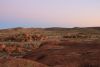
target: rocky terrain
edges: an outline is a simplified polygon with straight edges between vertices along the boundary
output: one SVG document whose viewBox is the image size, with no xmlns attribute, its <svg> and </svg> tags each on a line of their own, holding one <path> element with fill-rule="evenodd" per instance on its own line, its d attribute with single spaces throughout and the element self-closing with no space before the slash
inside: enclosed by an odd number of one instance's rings
<svg viewBox="0 0 100 67">
<path fill-rule="evenodd" d="M 100 28 L 98 27 L 93 27 L 81 28 L 77 27 L 73 28 L 61 28 L 57 27 L 51 28 L 27 28 L 17 27 L 19 28 L 1 29 L 0 32 L 0 67 L 100 67 L 100 32 Z"/>
</svg>

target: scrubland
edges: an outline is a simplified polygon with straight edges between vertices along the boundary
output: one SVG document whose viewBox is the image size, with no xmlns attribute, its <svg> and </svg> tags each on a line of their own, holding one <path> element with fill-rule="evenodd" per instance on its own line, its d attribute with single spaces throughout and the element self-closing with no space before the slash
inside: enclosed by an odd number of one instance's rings
<svg viewBox="0 0 100 67">
<path fill-rule="evenodd" d="M 74 28 L 38 28 L 23 28 L 19 27 L 17 28 L 5 29 L 1 29 L 0 32 L 0 67 L 100 67 L 100 28 L 98 27 L 79 28 L 78 27 Z"/>
</svg>

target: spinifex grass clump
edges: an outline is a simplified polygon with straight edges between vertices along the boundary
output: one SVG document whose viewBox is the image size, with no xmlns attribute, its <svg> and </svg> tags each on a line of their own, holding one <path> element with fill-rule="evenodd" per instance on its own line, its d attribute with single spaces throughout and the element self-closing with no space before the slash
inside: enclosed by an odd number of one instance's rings
<svg viewBox="0 0 100 67">
<path fill-rule="evenodd" d="M 42 43 L 42 41 L 34 41 L 33 43 L 35 48 L 39 48 Z"/>
<path fill-rule="evenodd" d="M 35 49 L 39 48 L 42 42 L 43 41 L 36 41 L 32 42 L 7 42 L 9 43 L 5 42 L 7 43 L 0 44 L 0 57 L 7 56 L 5 57 L 9 56 L 18 57 L 20 56 L 20 57 L 25 55 L 30 52 L 31 52 Z"/>
</svg>

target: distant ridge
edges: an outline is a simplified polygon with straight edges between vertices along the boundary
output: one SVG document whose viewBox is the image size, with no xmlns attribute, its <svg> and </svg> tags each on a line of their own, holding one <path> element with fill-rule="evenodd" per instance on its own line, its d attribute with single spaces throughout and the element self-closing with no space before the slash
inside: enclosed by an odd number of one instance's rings
<svg viewBox="0 0 100 67">
<path fill-rule="evenodd" d="M 42 30 L 55 31 L 59 31 L 72 30 L 100 30 L 100 27 L 78 27 L 68 28 L 60 27 L 56 27 L 44 28 L 29 28 L 19 27 L 15 27 L 17 28 L 12 28 L 4 29 L 0 29 L 0 32 L 5 31 L 12 31 L 25 30 Z"/>
<path fill-rule="evenodd" d="M 85 28 L 93 29 L 100 30 L 100 27 L 87 27 Z"/>
<path fill-rule="evenodd" d="M 61 31 L 70 30 L 74 30 L 72 29 L 77 30 L 81 30 L 79 29 L 84 30 L 88 29 L 89 31 L 89 29 L 94 30 L 100 30 L 100 27 L 78 27 L 68 28 L 56 27 L 52 27 L 50 28 L 45 28 L 45 30 L 54 31 L 60 30 Z"/>
</svg>

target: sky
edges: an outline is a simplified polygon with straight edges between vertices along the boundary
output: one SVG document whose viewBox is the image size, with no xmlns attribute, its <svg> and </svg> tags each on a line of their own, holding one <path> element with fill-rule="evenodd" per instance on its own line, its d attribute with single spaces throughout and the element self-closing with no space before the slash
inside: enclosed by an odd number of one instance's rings
<svg viewBox="0 0 100 67">
<path fill-rule="evenodd" d="M 4 28 L 21 27 L 85 27 L 96 26 L 100 26 L 100 0 L 0 0 L 0 28 Z"/>
</svg>

